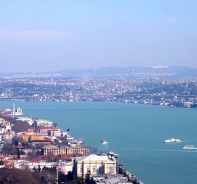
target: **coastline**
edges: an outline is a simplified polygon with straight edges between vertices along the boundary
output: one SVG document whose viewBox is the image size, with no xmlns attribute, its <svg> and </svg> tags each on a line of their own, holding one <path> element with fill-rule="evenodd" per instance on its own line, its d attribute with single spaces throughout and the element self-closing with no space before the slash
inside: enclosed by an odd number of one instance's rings
<svg viewBox="0 0 197 184">
<path fill-rule="evenodd" d="M 22 113 L 22 109 L 18 108 L 15 111 L 15 105 L 13 105 L 13 110 L 6 109 L 2 111 L 1 110 L 1 115 L 0 120 L 1 118 L 1 124 L 6 122 L 7 123 L 11 122 L 14 123 L 14 128 L 17 124 L 17 122 L 21 122 L 26 123 L 30 125 L 27 132 L 26 131 L 22 132 L 15 132 L 15 133 L 18 138 L 21 134 L 24 135 L 28 132 L 29 131 L 33 131 L 40 127 L 43 128 L 43 126 L 46 126 L 45 129 L 49 126 L 53 129 L 54 128 L 57 130 L 61 130 L 63 134 L 64 131 L 56 126 L 52 126 L 52 122 L 47 120 L 41 119 L 34 120 L 32 119 L 32 121 L 30 124 L 29 123 L 26 119 L 30 119 L 32 118 L 27 117 L 24 117 L 24 114 Z M 108 155 L 110 159 L 114 158 L 116 164 L 119 168 L 116 174 L 115 175 L 108 173 L 104 174 L 106 175 L 104 180 L 107 179 L 107 180 L 112 182 L 113 184 L 114 177 L 117 179 L 122 176 L 126 177 L 128 182 L 130 183 L 137 184 L 141 184 L 137 177 L 132 174 L 126 170 L 123 166 L 120 166 L 118 159 L 119 155 L 114 153 L 110 151 L 109 153 L 102 153 L 102 155 Z M 20 156 L 19 149 L 23 149 L 22 142 L 21 143 L 17 141 L 16 147 L 18 151 L 16 160 L 17 159 L 18 160 L 16 166 L 15 165 L 13 166 L 20 169 L 20 162 L 23 162 L 26 157 L 23 155 Z M 71 130 L 67 128 L 67 132 L 66 134 L 64 133 L 68 139 L 67 140 L 69 144 L 68 143 L 69 147 L 74 140 L 75 144 L 80 145 L 84 142 L 82 141 L 84 140 L 80 139 L 80 143 L 76 140 L 69 134 L 67 133 Z M 47 151 L 52 145 L 52 149 L 56 149 L 53 143 L 51 142 L 53 144 L 49 144 L 43 147 L 47 147 Z M 29 142 L 30 144 L 29 139 L 32 140 L 31 135 L 29 135 L 29 138 L 27 142 L 28 144 Z M 59 135 L 55 138 L 60 140 L 60 136 Z M 90 153 L 85 156 L 91 156 L 91 153 Z M 101 154 L 96 153 L 95 154 L 99 156 Z M 12 140 L 9 140 L 10 144 L 11 144 Z M 90 176 L 94 178 L 94 174 Z M 39 136 L 39 133 L 37 133 L 36 136 Z M 39 120 L 39 126 L 38 124 L 37 120 Z M 36 142 L 40 142 L 38 139 Z M 60 157 L 59 160 L 61 158 L 61 154 L 60 153 Z M 15 159 L 15 155 L 14 157 L 11 159 Z M 77 158 L 73 158 L 74 161 Z M 6 165 L 2 166 L 6 168 Z M 40 165 L 36 166 L 40 168 Z M 21 120 L 20 116 L 21 117 L 23 118 Z M 97 183 L 96 181 L 95 179 L 95 183 Z M 19 125 L 22 126 L 22 125 L 23 124 Z M 16 142 L 16 141 L 17 140 L 13 141 Z M 37 127 L 36 129 L 34 128 Z M 59 146 L 60 148 L 60 143 Z"/>
</svg>

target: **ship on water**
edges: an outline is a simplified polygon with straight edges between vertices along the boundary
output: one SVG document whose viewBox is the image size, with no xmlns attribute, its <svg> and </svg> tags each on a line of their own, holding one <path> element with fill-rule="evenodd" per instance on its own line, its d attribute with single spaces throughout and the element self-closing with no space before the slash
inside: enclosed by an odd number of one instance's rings
<svg viewBox="0 0 197 184">
<path fill-rule="evenodd" d="M 108 144 L 110 142 L 108 142 L 104 139 L 102 139 L 101 144 Z"/>
<path fill-rule="evenodd" d="M 196 147 L 193 145 L 185 145 L 185 147 L 184 145 L 182 149 L 189 150 L 196 150 L 197 148 L 197 147 Z"/>
<path fill-rule="evenodd" d="M 169 138 L 171 139 L 167 139 L 166 138 L 165 143 L 177 143 L 181 142 L 181 139 L 175 138 Z"/>
</svg>

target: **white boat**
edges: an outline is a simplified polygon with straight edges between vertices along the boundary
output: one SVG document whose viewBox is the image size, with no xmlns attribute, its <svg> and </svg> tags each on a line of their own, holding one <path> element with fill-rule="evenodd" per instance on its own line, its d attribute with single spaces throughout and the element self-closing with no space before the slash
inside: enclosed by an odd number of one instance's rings
<svg viewBox="0 0 197 184">
<path fill-rule="evenodd" d="M 166 138 L 165 143 L 170 143 L 181 142 L 181 139 L 175 138 L 169 138 L 171 139 L 167 139 Z"/>
<path fill-rule="evenodd" d="M 108 144 L 108 142 L 104 139 L 102 139 L 101 144 Z"/>
<path fill-rule="evenodd" d="M 186 149 L 191 150 L 197 149 L 197 147 L 196 147 L 193 145 L 185 145 L 185 147 L 184 145 L 182 149 Z"/>
</svg>

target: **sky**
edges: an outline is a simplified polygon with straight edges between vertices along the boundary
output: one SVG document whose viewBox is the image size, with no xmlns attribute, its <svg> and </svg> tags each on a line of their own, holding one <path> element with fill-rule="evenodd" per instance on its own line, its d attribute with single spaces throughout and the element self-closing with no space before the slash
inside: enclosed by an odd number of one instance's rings
<svg viewBox="0 0 197 184">
<path fill-rule="evenodd" d="M 27 72 L 42 72 L 57 71 L 75 69 L 83 69 L 120 66 L 156 66 L 160 65 L 179 66 L 185 66 L 197 69 L 197 0 L 95 0 L 8 0 L 0 0 L 0 73 Z"/>
</svg>

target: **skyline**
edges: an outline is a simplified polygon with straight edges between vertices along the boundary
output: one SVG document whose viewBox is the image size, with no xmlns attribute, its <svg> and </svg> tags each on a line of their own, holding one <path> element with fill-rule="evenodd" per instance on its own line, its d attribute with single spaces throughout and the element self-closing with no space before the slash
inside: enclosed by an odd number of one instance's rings
<svg viewBox="0 0 197 184">
<path fill-rule="evenodd" d="M 0 3 L 0 19 L 1 23 L 0 30 L 0 73 L 27 72 L 42 72 L 107 67 L 122 66 L 145 66 L 149 67 L 157 65 L 182 66 L 197 68 L 197 63 L 195 60 L 197 53 L 195 49 L 197 41 L 197 25 L 196 21 L 197 15 L 196 10 L 197 6 L 197 2 L 193 0 L 189 3 L 183 0 L 167 1 L 158 1 L 154 0 L 148 1 L 142 0 L 136 1 L 126 0 L 123 2 L 110 0 L 108 1 L 99 0 L 90 2 L 86 0 L 82 1 L 65 1 L 61 0 L 54 2 L 50 0 L 46 1 L 27 1 L 18 0 L 17 2 L 13 0 L 9 1 L 3 0 Z"/>
</svg>

